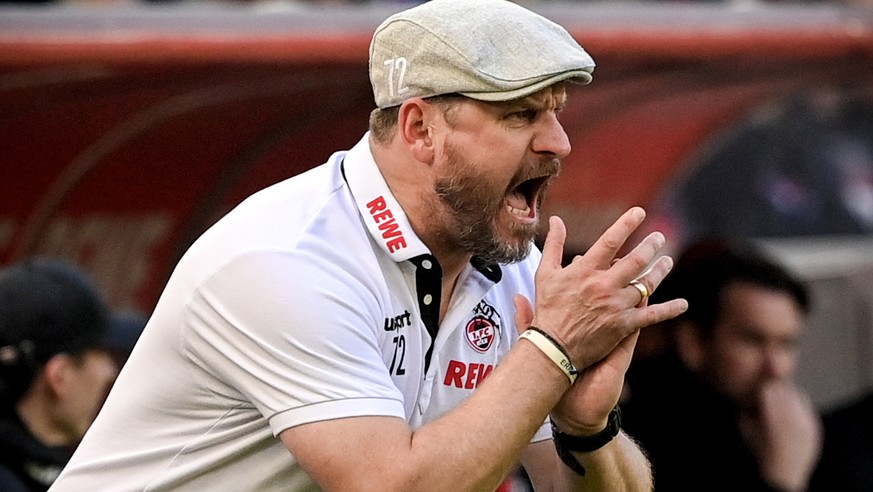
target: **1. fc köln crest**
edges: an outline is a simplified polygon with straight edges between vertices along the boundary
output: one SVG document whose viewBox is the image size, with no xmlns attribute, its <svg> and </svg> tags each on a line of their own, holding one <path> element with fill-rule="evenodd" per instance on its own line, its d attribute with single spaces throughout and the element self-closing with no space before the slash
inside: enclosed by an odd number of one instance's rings
<svg viewBox="0 0 873 492">
<path fill-rule="evenodd" d="M 478 315 L 469 321 L 466 327 L 466 337 L 473 349 L 481 353 L 486 352 L 492 344 L 496 333 L 496 328 L 493 322 L 484 316 Z"/>
<path fill-rule="evenodd" d="M 465 330 L 466 339 L 474 350 L 481 353 L 486 352 L 492 345 L 499 332 L 499 322 L 494 319 L 499 319 L 499 315 L 496 312 L 493 307 L 482 301 L 474 310 L 475 315 L 467 324 Z"/>
</svg>

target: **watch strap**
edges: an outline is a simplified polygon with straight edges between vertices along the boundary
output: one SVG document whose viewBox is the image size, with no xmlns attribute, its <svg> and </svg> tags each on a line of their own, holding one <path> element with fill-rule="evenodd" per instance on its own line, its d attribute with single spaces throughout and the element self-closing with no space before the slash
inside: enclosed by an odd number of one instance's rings
<svg viewBox="0 0 873 492">
<path fill-rule="evenodd" d="M 595 434 L 588 436 L 575 436 L 559 431 L 556 426 L 552 424 L 553 439 L 556 447 L 567 451 L 578 452 L 590 452 L 598 449 L 610 442 L 619 432 L 621 427 L 621 413 L 620 409 L 617 405 L 609 414 L 606 428 Z"/>
<path fill-rule="evenodd" d="M 556 442 L 556 452 L 563 463 L 574 472 L 580 476 L 584 477 L 586 474 L 586 468 L 573 456 L 572 452 L 562 447 Z"/>
</svg>

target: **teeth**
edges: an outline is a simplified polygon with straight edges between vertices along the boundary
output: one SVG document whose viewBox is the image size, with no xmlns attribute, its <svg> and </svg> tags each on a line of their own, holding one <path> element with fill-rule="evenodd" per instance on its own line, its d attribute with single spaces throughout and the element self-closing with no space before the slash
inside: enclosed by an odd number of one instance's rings
<svg viewBox="0 0 873 492">
<path fill-rule="evenodd" d="M 531 208 L 525 195 L 517 189 L 512 193 L 508 194 L 505 198 L 505 207 L 509 214 L 521 218 L 526 218 L 530 216 L 531 212 Z"/>
<path fill-rule="evenodd" d="M 531 210 L 529 206 L 522 209 L 516 208 L 511 206 L 507 206 L 507 210 L 512 214 L 521 217 L 529 217 Z"/>
</svg>

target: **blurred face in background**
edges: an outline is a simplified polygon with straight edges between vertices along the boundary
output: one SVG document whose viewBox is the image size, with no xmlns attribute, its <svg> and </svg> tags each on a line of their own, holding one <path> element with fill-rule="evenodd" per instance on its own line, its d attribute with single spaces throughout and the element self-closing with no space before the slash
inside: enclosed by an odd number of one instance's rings
<svg viewBox="0 0 873 492">
<path fill-rule="evenodd" d="M 118 373 L 118 368 L 109 352 L 103 350 L 91 349 L 78 356 L 60 354 L 55 357 L 65 357 L 62 382 L 56 386 L 57 401 L 53 418 L 55 428 L 66 436 L 70 442 L 79 442 L 96 417 L 105 399 L 107 393 Z"/>
<path fill-rule="evenodd" d="M 792 379 L 795 373 L 804 314 L 790 293 L 745 282 L 737 282 L 727 285 L 722 295 L 721 313 L 713 328 L 710 339 L 703 340 L 701 348 L 702 355 L 699 373 L 718 391 L 746 409 L 756 409 L 761 387 L 766 382 Z"/>
</svg>

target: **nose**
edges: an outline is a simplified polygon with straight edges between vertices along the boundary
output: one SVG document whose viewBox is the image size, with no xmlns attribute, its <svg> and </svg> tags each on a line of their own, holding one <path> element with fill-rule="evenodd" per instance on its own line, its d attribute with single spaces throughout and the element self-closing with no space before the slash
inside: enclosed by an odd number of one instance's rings
<svg viewBox="0 0 873 492">
<path fill-rule="evenodd" d="M 770 347 L 765 350 L 763 355 L 765 364 L 765 372 L 769 377 L 780 380 L 790 378 L 793 374 L 795 364 L 794 363 L 795 359 L 793 351 L 782 347 Z"/>
<path fill-rule="evenodd" d="M 557 114 L 553 112 L 547 112 L 541 119 L 541 124 L 536 133 L 532 142 L 533 150 L 538 153 L 545 153 L 552 154 L 558 158 L 561 159 L 569 155 L 571 148 L 569 138 L 557 117 Z"/>
<path fill-rule="evenodd" d="M 120 371 L 118 365 L 109 353 L 104 353 L 100 355 L 98 373 L 101 380 L 107 383 L 110 383 L 114 381 Z"/>
</svg>

